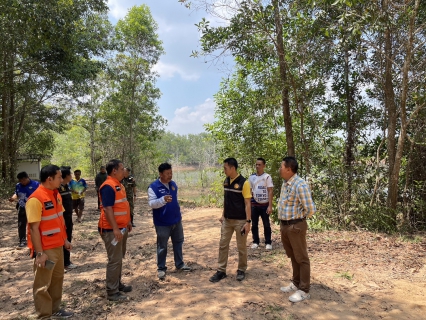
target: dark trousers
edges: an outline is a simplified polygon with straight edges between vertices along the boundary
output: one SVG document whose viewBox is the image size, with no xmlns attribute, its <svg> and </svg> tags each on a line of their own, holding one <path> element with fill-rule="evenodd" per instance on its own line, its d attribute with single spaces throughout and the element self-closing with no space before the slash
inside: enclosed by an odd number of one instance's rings
<svg viewBox="0 0 426 320">
<path fill-rule="evenodd" d="M 99 189 L 96 189 L 97 196 L 98 202 L 98 206 L 97 208 L 99 211 L 100 207 L 100 198 Z"/>
<path fill-rule="evenodd" d="M 26 241 L 27 229 L 27 219 L 25 207 L 23 207 L 19 206 L 18 213 L 18 228 L 19 242 L 21 242 Z"/>
<path fill-rule="evenodd" d="M 157 264 L 158 270 L 166 271 L 167 269 L 166 265 L 167 249 L 168 239 L 171 238 L 173 247 L 174 259 L 176 269 L 182 268 L 184 264 L 183 260 L 183 256 L 182 249 L 184 240 L 184 236 L 182 224 L 180 220 L 177 224 L 169 226 L 155 226 L 156 231 L 157 235 Z"/>
<path fill-rule="evenodd" d="M 293 272 L 292 282 L 298 289 L 308 293 L 310 288 L 310 261 L 308 256 L 306 236 L 308 227 L 306 220 L 304 220 L 295 224 L 287 225 L 281 223 L 280 228 L 282 244 L 287 255 L 291 260 Z"/>
<path fill-rule="evenodd" d="M 66 229 L 67 237 L 67 239 L 70 243 L 72 240 L 73 223 L 72 218 L 72 212 L 70 213 L 64 213 L 63 217 L 64 217 Z M 63 250 L 64 254 L 64 266 L 67 266 L 71 264 L 70 257 L 70 251 L 69 251 L 64 248 Z"/>
<path fill-rule="evenodd" d="M 129 203 L 130 208 L 131 222 L 133 225 L 134 213 L 134 201 L 133 194 L 132 196 L 127 198 L 127 199 Z"/>
<path fill-rule="evenodd" d="M 271 239 L 271 228 L 270 223 L 269 216 L 266 211 L 268 206 L 252 206 L 251 209 L 252 229 L 253 243 L 259 244 L 260 243 L 259 234 L 259 227 L 258 229 L 259 221 L 259 217 L 261 218 L 263 223 L 264 229 L 265 244 L 272 244 Z"/>
</svg>

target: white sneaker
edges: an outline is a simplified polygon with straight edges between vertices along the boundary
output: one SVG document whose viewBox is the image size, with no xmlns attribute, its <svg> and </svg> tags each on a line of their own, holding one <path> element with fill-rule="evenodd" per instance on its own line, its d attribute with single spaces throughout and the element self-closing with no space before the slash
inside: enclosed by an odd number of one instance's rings
<svg viewBox="0 0 426 320">
<path fill-rule="evenodd" d="M 273 248 L 271 244 L 267 244 L 266 246 L 266 250 L 272 250 Z"/>
<path fill-rule="evenodd" d="M 69 269 L 68 270 L 77 268 L 77 265 L 74 265 L 73 263 L 69 264 L 71 265 L 65 266 L 65 269 Z"/>
<path fill-rule="evenodd" d="M 251 249 L 256 249 L 260 246 L 258 244 L 254 243 L 253 243 L 251 247 Z"/>
<path fill-rule="evenodd" d="M 294 302 L 294 303 L 309 299 L 310 299 L 310 294 L 305 292 L 301 290 L 297 290 L 296 292 L 289 297 L 289 301 Z"/>
<path fill-rule="evenodd" d="M 281 291 L 286 293 L 294 291 L 296 291 L 299 289 L 291 282 L 289 286 L 283 287 L 280 288 Z"/>
</svg>

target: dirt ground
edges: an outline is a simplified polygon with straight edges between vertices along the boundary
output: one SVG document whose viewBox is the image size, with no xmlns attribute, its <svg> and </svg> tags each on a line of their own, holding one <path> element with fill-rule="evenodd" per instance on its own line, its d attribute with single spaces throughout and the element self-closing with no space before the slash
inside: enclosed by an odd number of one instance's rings
<svg viewBox="0 0 426 320">
<path fill-rule="evenodd" d="M 310 232 L 308 236 L 312 281 L 310 300 L 295 304 L 288 301 L 288 295 L 279 291 L 280 286 L 287 285 L 291 276 L 291 265 L 283 250 L 280 242 L 278 226 L 273 226 L 273 251 L 266 251 L 263 244 L 256 251 L 249 248 L 248 267 L 245 280 L 240 283 L 235 278 L 237 267 L 237 254 L 235 238 L 231 243 L 227 278 L 214 284 L 207 281 L 216 270 L 220 227 L 219 221 L 220 209 L 208 208 L 183 209 L 183 223 L 185 235 L 184 259 L 194 270 L 188 273 L 177 272 L 174 267 L 172 250 L 170 246 L 167 261 L 168 271 L 165 281 L 157 279 L 155 249 L 156 238 L 146 194 L 137 199 L 136 208 L 135 227 L 128 240 L 128 251 L 123 264 L 123 283 L 134 285 L 128 302 L 116 303 L 106 301 L 105 280 L 106 254 L 103 243 L 97 231 L 98 215 L 94 190 L 89 189 L 83 223 L 74 225 L 73 249 L 70 260 L 79 267 L 65 274 L 63 300 L 64 307 L 75 312 L 75 319 L 426 319 L 426 237 L 420 236 L 408 241 L 401 238 L 366 232 L 344 232 L 330 231 L 318 233 Z M 34 310 L 32 296 L 32 263 L 25 250 L 17 250 L 17 214 L 10 203 L 2 199 L 0 206 L 0 319 L 34 319 Z"/>
</svg>

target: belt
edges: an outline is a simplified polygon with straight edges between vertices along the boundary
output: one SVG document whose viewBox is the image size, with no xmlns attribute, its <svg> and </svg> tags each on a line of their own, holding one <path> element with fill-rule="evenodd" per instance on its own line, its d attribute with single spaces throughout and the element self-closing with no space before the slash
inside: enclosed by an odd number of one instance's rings
<svg viewBox="0 0 426 320">
<path fill-rule="evenodd" d="M 289 220 L 280 220 L 280 223 L 283 225 L 292 225 L 303 221 L 307 219 L 304 216 L 304 218 Z"/>
</svg>

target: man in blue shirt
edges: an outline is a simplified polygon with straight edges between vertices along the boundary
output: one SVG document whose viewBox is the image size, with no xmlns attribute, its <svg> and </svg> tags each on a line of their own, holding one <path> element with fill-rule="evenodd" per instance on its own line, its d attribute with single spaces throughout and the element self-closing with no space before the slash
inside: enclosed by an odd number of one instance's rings
<svg viewBox="0 0 426 320">
<path fill-rule="evenodd" d="M 167 268 L 166 263 L 168 238 L 172 239 L 175 266 L 178 270 L 185 271 L 191 271 L 191 268 L 184 263 L 182 249 L 184 238 L 181 213 L 177 198 L 178 188 L 176 184 L 172 179 L 172 168 L 170 164 L 166 163 L 162 163 L 158 168 L 160 177 L 149 186 L 148 191 L 148 197 L 149 205 L 153 210 L 153 219 L 157 236 L 157 259 L 158 277 L 161 281 L 165 278 Z"/>
<path fill-rule="evenodd" d="M 19 243 L 18 248 L 21 249 L 27 246 L 26 236 L 27 218 L 25 209 L 25 205 L 30 195 L 39 187 L 39 182 L 31 180 L 26 172 L 21 172 L 16 176 L 19 182 L 16 184 L 15 193 L 12 197 L 9 198 L 10 203 L 16 200 L 18 201 L 17 207 L 18 213 L 18 227 Z"/>
</svg>

